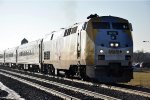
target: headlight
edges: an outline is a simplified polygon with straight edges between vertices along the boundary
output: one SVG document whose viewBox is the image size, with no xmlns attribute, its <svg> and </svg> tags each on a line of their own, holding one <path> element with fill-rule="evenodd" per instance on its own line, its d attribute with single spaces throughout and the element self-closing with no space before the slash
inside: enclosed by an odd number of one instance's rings
<svg viewBox="0 0 150 100">
<path fill-rule="evenodd" d="M 113 47 L 114 47 L 114 43 L 110 43 L 110 46 Z"/>
<path fill-rule="evenodd" d="M 115 47 L 118 47 L 120 45 L 117 43 L 115 43 Z"/>
<path fill-rule="evenodd" d="M 127 51 L 126 51 L 127 54 L 131 52 Z"/>
<path fill-rule="evenodd" d="M 103 53 L 105 51 L 101 50 L 100 49 L 100 53 Z"/>
<path fill-rule="evenodd" d="M 110 47 L 119 47 L 120 44 L 117 42 L 111 42 L 109 43 Z"/>
</svg>

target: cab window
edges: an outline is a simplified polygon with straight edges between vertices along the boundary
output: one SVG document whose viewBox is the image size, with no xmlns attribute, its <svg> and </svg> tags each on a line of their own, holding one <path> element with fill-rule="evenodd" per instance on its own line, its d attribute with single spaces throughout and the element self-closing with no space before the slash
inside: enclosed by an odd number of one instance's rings
<svg viewBox="0 0 150 100">
<path fill-rule="evenodd" d="M 86 21 L 82 27 L 83 30 L 86 30 L 87 24 L 87 23 Z"/>
<path fill-rule="evenodd" d="M 128 30 L 129 30 L 129 26 L 128 23 L 112 23 L 112 28 L 115 29 Z"/>
<path fill-rule="evenodd" d="M 110 25 L 109 22 L 92 22 L 93 28 L 96 29 L 110 29 Z"/>
</svg>

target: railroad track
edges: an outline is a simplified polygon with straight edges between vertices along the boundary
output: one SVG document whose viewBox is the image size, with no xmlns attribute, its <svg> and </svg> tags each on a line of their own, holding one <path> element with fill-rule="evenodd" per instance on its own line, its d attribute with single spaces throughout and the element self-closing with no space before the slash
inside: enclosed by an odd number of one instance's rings
<svg viewBox="0 0 150 100">
<path fill-rule="evenodd" d="M 138 95 L 148 97 L 150 98 L 150 90 L 149 88 L 149 92 L 146 92 L 132 89 L 120 87 L 115 86 L 111 85 L 104 84 L 100 84 L 89 82 L 84 81 L 80 80 L 72 79 L 64 78 L 56 76 L 52 76 L 48 75 L 47 77 L 50 77 L 51 79 L 51 77 L 66 80 L 71 82 L 75 82 L 88 85 L 91 86 L 101 87 L 115 90 L 120 91 L 127 93 Z M 39 73 L 38 73 L 34 73 L 38 75 L 44 75 Z M 26 73 L 30 73 L 32 72 L 28 72 Z M 20 70 L 23 72 L 25 71 Z"/>
<path fill-rule="evenodd" d="M 130 89 L 124 88 L 113 86 L 102 84 L 97 84 L 74 79 L 63 78 L 55 76 L 48 76 L 50 75 L 43 76 L 43 74 L 38 73 L 34 73 L 30 72 L 11 69 L 8 70 L 12 70 L 12 71 L 9 71 L 5 69 L 4 71 L 4 69 L 0 69 L 0 70 L 9 74 L 14 74 L 15 76 L 15 74 L 19 76 L 20 75 L 22 77 L 30 77 L 31 79 L 40 80 L 48 84 L 54 85 L 57 86 L 65 87 L 69 90 L 73 90 L 78 91 L 85 95 L 86 96 L 97 98 L 101 97 L 101 99 L 108 99 L 108 97 L 111 97 L 112 100 L 113 99 L 118 99 L 116 98 L 122 99 L 126 98 L 127 99 L 134 99 L 136 98 L 144 100 L 144 99 L 146 100 L 150 98 L 150 93 L 145 92 L 141 91 L 134 90 Z M 102 92 L 105 92 L 107 91 L 107 93 L 106 94 L 104 93 L 105 95 L 103 95 L 104 97 L 101 96 L 103 93 Z M 75 85 L 74 87 L 71 85 Z M 92 94 L 93 92 L 94 90 L 94 94 Z M 62 79 L 64 81 L 62 82 Z M 85 87 L 86 89 L 86 90 L 84 89 Z M 112 98 L 111 96 L 112 96 L 114 97 Z M 15 72 L 11 72 L 13 71 L 14 71 Z M 59 82 L 54 82 L 57 81 Z M 61 84 L 63 83 L 64 83 L 65 84 Z M 68 85 L 63 85 L 66 84 Z M 80 87 L 78 86 L 81 85 Z M 108 95 L 110 96 L 105 96 Z M 87 88 L 88 87 L 90 88 Z M 108 90 L 105 90 L 106 89 Z M 83 90 L 85 91 L 82 91 Z M 89 94 L 91 95 L 88 95 Z"/>
<path fill-rule="evenodd" d="M 45 87 L 41 85 L 28 81 L 14 76 L 12 75 L 7 74 L 2 72 L 0 72 L 0 74 L 5 75 L 3 76 L 9 77 L 16 80 L 29 85 L 39 89 L 47 92 L 55 95 L 60 97 L 64 99 L 72 99 L 77 100 L 75 99 L 79 100 L 78 99 L 73 97 L 59 92 Z"/>
<path fill-rule="evenodd" d="M 113 86 L 108 86 L 110 85 L 101 84 L 103 85 L 98 85 L 98 86 L 106 88 L 109 88 L 114 90 L 121 91 L 127 93 L 138 95 L 150 98 L 150 93 L 136 90 L 125 88 Z"/>
<path fill-rule="evenodd" d="M 79 98 L 68 95 L 61 92 L 59 92 L 55 90 L 49 88 L 38 84 L 30 81 L 28 81 L 31 80 L 31 79 L 34 80 L 45 83 L 61 87 L 61 88 L 65 88 L 65 89 L 80 93 L 83 95 L 83 93 L 88 100 L 87 96 L 88 97 L 91 98 L 100 99 L 104 99 L 109 100 L 107 99 L 111 100 L 109 99 L 114 100 L 119 100 L 119 99 L 112 97 L 101 94 L 94 92 L 78 88 L 66 85 L 59 83 L 54 82 L 39 78 L 30 76 L 29 75 L 25 75 L 13 72 L 0 69 L 1 72 L 0 73 L 1 74 L 7 77 L 11 77 L 11 78 L 24 83 L 39 89 L 45 91 L 54 95 L 56 95 L 64 99 L 77 100 L 81 99 L 83 98 Z M 28 79 L 27 81 L 27 77 L 29 79 L 29 80 Z"/>
<path fill-rule="evenodd" d="M 96 86 L 97 87 L 101 87 L 113 90 L 115 90 L 123 92 L 132 94 L 137 95 L 138 95 L 150 98 L 150 89 L 146 89 L 146 93 L 144 90 L 143 92 L 141 88 L 141 91 L 139 90 L 134 89 L 136 90 L 133 89 L 129 89 L 133 87 L 133 88 L 137 88 L 137 89 L 141 87 L 128 86 L 130 87 L 126 86 L 128 85 L 119 84 L 115 84 L 115 85 L 119 85 L 120 86 L 115 86 L 108 84 L 110 85 L 106 84 L 101 84 L 89 82 L 87 82 L 79 80 L 73 80 L 76 82 L 83 83 L 89 85 Z"/>
</svg>

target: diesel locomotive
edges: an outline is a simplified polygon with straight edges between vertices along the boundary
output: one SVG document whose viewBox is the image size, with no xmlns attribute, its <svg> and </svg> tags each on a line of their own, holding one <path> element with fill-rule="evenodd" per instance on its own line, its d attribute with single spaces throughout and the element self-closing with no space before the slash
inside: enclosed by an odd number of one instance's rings
<svg viewBox="0 0 150 100">
<path fill-rule="evenodd" d="M 54 31 L 42 38 L 38 40 L 21 45 L 14 48 L 4 50 L 4 51 L 0 52 L 0 63 L 6 65 L 10 67 L 16 67 L 20 69 L 29 70 L 45 73 L 53 75 L 58 75 L 63 74 L 67 77 L 72 77 L 76 76 L 85 79 L 87 78 L 97 80 L 101 82 L 129 82 L 133 77 L 132 61 L 133 47 L 132 31 L 132 27 L 131 23 L 127 20 L 119 17 L 111 16 L 99 16 L 95 14 L 88 17 L 86 21 L 78 23 L 73 24 L 73 25 L 66 28 L 63 28 L 57 31 Z"/>
</svg>

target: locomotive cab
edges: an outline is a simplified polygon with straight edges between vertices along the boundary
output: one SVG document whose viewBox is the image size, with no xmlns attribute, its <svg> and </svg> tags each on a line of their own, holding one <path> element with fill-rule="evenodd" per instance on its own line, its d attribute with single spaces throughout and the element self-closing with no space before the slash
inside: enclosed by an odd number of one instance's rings
<svg viewBox="0 0 150 100">
<path fill-rule="evenodd" d="M 132 31 L 132 27 L 130 23 L 125 19 L 119 18 L 120 17 L 107 16 L 103 16 L 101 17 L 97 17 L 91 18 L 88 22 L 87 28 L 86 30 L 87 34 L 86 43 L 86 53 L 87 51 L 86 58 L 86 73 L 90 78 L 94 78 L 103 82 L 129 82 L 133 77 L 133 70 L 131 66 L 132 61 L 133 47 L 133 43 L 131 31 Z"/>
</svg>

